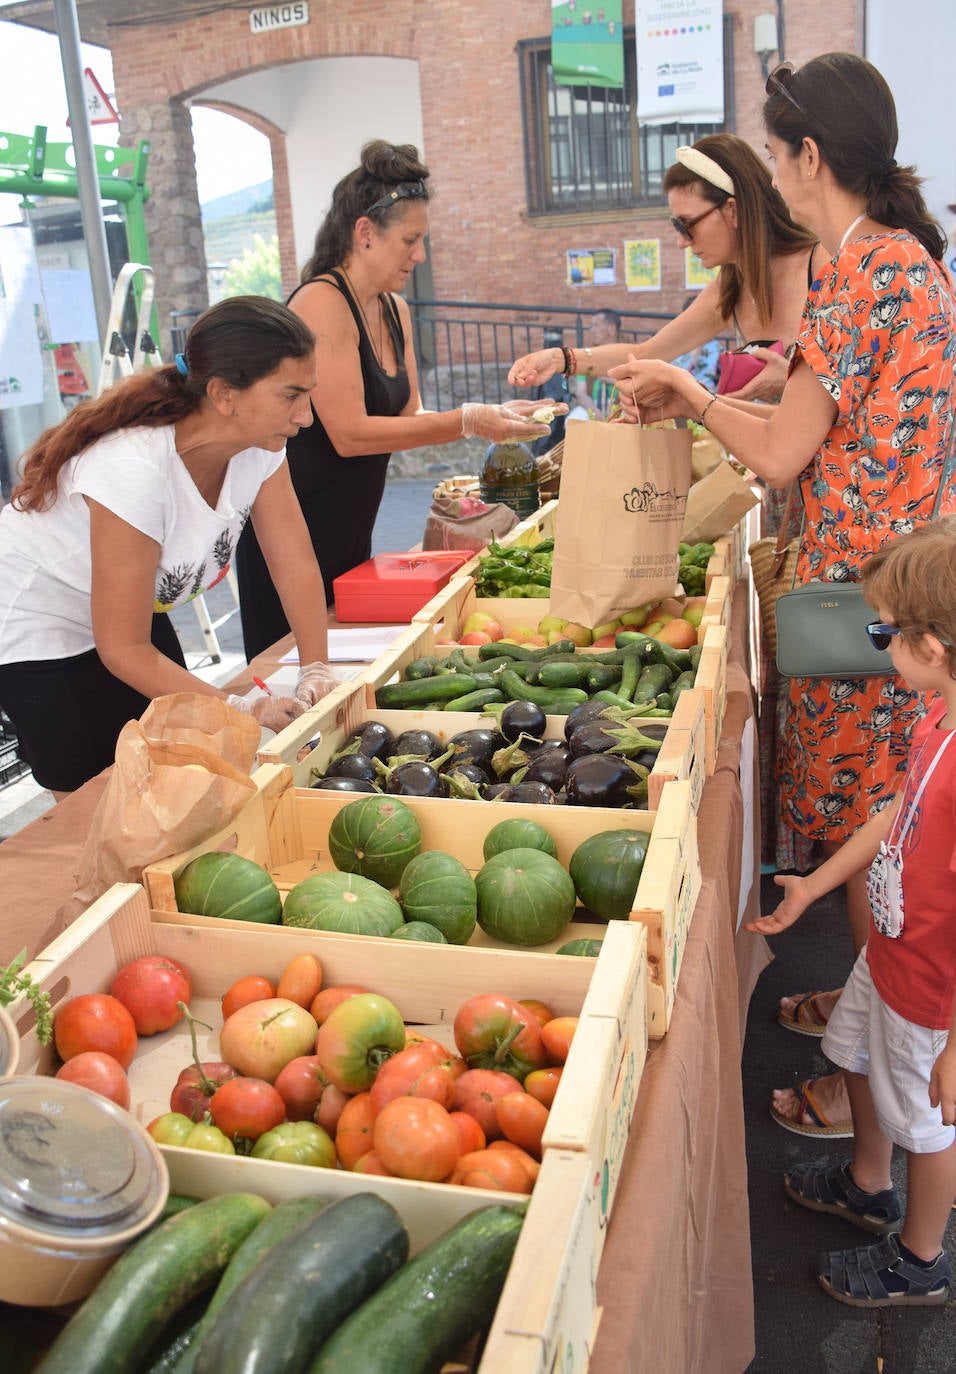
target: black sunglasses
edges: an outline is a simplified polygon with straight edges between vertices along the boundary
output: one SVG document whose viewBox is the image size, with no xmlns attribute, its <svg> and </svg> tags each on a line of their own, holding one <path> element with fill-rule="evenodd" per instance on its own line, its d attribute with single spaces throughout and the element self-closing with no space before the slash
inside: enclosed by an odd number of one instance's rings
<svg viewBox="0 0 956 1374">
<path fill-rule="evenodd" d="M 893 637 L 903 635 L 904 631 L 901 627 L 878 622 L 871 622 L 864 628 L 874 648 L 878 650 L 887 650 Z M 945 647 L 952 647 L 951 643 L 937 633 L 931 626 L 928 632 L 933 634 Z"/>
<path fill-rule="evenodd" d="M 792 63 L 786 62 L 779 65 L 768 76 L 765 87 L 766 95 L 771 96 L 777 93 L 783 94 L 804 118 L 809 118 L 806 112 L 796 99 L 790 88 L 794 75 L 794 67 Z"/>
<path fill-rule="evenodd" d="M 378 210 L 384 209 L 403 199 L 427 199 L 428 193 L 423 181 L 400 184 L 391 191 L 374 202 L 364 214 L 369 215 Z"/>
<path fill-rule="evenodd" d="M 670 217 L 670 224 L 678 235 L 692 242 L 693 238 L 693 229 L 705 218 L 717 210 L 721 209 L 725 201 L 710 207 L 700 214 L 689 219 L 678 217 Z"/>
</svg>

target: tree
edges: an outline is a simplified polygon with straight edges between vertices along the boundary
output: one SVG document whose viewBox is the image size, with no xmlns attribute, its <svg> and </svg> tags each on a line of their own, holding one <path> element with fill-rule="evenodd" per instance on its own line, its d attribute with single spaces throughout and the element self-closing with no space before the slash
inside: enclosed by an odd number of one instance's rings
<svg viewBox="0 0 956 1374">
<path fill-rule="evenodd" d="M 241 258 L 233 258 L 223 280 L 222 297 L 230 297 L 240 295 L 262 295 L 277 300 L 282 300 L 279 242 L 276 235 L 267 243 L 260 234 L 254 234 L 253 246 L 245 249 Z"/>
</svg>

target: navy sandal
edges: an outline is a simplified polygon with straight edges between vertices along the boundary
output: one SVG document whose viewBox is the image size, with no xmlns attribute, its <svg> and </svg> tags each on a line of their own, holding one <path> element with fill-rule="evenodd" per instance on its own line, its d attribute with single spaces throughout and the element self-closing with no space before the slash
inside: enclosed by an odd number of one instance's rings
<svg viewBox="0 0 956 1374">
<path fill-rule="evenodd" d="M 902 1223 L 903 1211 L 898 1193 L 893 1187 L 874 1193 L 863 1192 L 854 1182 L 848 1164 L 823 1162 L 798 1164 L 784 1176 L 784 1189 L 788 1197 L 811 1210 L 837 1215 L 866 1231 L 885 1236 L 899 1230 Z"/>
<path fill-rule="evenodd" d="M 820 1257 L 817 1277 L 821 1286 L 830 1296 L 848 1305 L 860 1307 L 931 1306 L 945 1304 L 949 1299 L 952 1287 L 952 1270 L 946 1255 L 942 1253 L 931 1266 L 915 1265 L 900 1256 L 896 1236 L 890 1235 L 871 1246 L 860 1249 L 829 1252 Z M 887 1283 L 891 1276 L 906 1283 L 901 1291 L 895 1282 Z"/>
</svg>

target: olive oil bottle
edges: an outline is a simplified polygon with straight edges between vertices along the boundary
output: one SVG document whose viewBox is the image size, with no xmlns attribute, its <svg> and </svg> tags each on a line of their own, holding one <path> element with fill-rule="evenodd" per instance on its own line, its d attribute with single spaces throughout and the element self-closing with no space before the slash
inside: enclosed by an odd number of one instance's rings
<svg viewBox="0 0 956 1374">
<path fill-rule="evenodd" d="M 514 441 L 490 445 L 484 458 L 479 477 L 481 499 L 487 503 L 500 503 L 509 506 L 522 519 L 534 514 L 540 506 L 538 462 L 527 444 Z"/>
</svg>

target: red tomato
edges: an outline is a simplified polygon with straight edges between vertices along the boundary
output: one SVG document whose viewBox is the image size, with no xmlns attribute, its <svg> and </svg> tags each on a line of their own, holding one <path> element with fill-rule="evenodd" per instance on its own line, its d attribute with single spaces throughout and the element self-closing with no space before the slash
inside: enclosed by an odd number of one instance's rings
<svg viewBox="0 0 956 1374">
<path fill-rule="evenodd" d="M 123 1067 L 110 1055 L 97 1051 L 85 1051 L 71 1058 L 57 1072 L 55 1077 L 75 1083 L 110 1099 L 124 1109 L 128 1109 L 130 1105 L 130 1085 Z"/>
<path fill-rule="evenodd" d="M 483 1131 L 477 1120 L 466 1112 L 453 1110 L 449 1114 L 459 1132 L 462 1154 L 484 1149 L 487 1142 Z"/>
<path fill-rule="evenodd" d="M 138 1034 L 147 1036 L 170 1029 L 183 1018 L 178 1003 L 188 1004 L 192 994 L 191 977 L 185 968 L 175 960 L 162 956 L 143 956 L 124 965 L 119 969 L 110 986 L 110 994 L 118 999 L 132 1015 Z"/>
<path fill-rule="evenodd" d="M 370 1088 L 370 1094 L 373 1108 L 377 1114 L 391 1101 L 400 1096 L 428 1097 L 449 1110 L 454 1096 L 456 1075 L 451 1072 L 449 1059 L 454 1058 L 436 1042 L 423 1041 L 398 1052 L 381 1065 Z"/>
<path fill-rule="evenodd" d="M 94 1050 L 109 1054 L 126 1070 L 134 1058 L 138 1041 L 134 1019 L 127 1008 L 116 998 L 108 994 L 83 994 L 68 1000 L 55 1016 L 54 1035 L 57 1052 L 62 1060 L 67 1061 L 82 1052 Z"/>
<path fill-rule="evenodd" d="M 470 1068 L 503 1071 L 522 1081 L 528 1073 L 545 1065 L 547 1057 L 542 1041 L 542 1030 L 534 1013 L 506 995 L 490 993 L 469 998 L 459 1009 L 454 1020 L 454 1035 L 456 1046 Z"/>
<path fill-rule="evenodd" d="M 285 1104 L 281 1096 L 271 1083 L 252 1077 L 237 1077 L 225 1083 L 215 1092 L 210 1103 L 210 1112 L 214 1125 L 228 1137 L 254 1140 L 283 1121 L 285 1117 Z"/>
<path fill-rule="evenodd" d="M 349 1097 L 339 1117 L 335 1137 L 336 1152 L 343 1169 L 355 1170 L 359 1159 L 372 1149 L 374 1116 L 368 1091 Z"/>
<path fill-rule="evenodd" d="M 358 1159 L 353 1171 L 361 1174 L 392 1177 L 390 1173 L 374 1150 L 369 1150 Z"/>
<path fill-rule="evenodd" d="M 376 1117 L 373 1129 L 374 1150 L 388 1170 L 399 1177 L 419 1181 L 438 1182 L 448 1177 L 455 1168 L 461 1153 L 460 1135 L 448 1112 L 435 1101 L 418 1097 L 399 1097 L 388 1104 Z"/>
<path fill-rule="evenodd" d="M 309 1012 L 290 1000 L 276 997 L 250 1003 L 236 1011 L 224 1024 L 220 1036 L 220 1052 L 224 1060 L 245 1076 L 264 1079 L 272 1084 L 280 1070 L 291 1060 L 313 1052 L 318 1027 Z"/>
<path fill-rule="evenodd" d="M 238 1076 L 236 1070 L 229 1065 L 219 1061 L 205 1061 L 198 1065 L 192 1063 L 182 1070 L 170 1096 L 170 1107 L 172 1112 L 183 1114 L 195 1123 L 200 1122 L 208 1111 L 211 1098 L 220 1085 Z"/>
<path fill-rule="evenodd" d="M 276 997 L 276 989 L 273 983 L 262 975 L 248 975 L 234 982 L 222 997 L 221 1008 L 224 1022 L 236 1011 L 252 1002 Z"/>
<path fill-rule="evenodd" d="M 461 1157 L 449 1181 L 454 1185 L 529 1195 L 532 1189 L 532 1183 L 525 1165 L 509 1150 L 487 1148 Z"/>
<path fill-rule="evenodd" d="M 504 1095 L 496 1104 L 496 1116 L 503 1135 L 537 1159 L 541 1159 L 541 1141 L 549 1116 L 548 1109 L 524 1090 Z"/>
<path fill-rule="evenodd" d="M 534 1071 L 524 1079 L 524 1090 L 537 1100 L 548 1109 L 552 1106 L 562 1075 L 562 1065 L 548 1067 Z"/>
<path fill-rule="evenodd" d="M 286 1104 L 286 1116 L 289 1121 L 314 1121 L 325 1091 L 332 1086 L 322 1070 L 319 1059 L 312 1054 L 291 1059 L 280 1071 L 276 1077 L 274 1085 Z"/>
<path fill-rule="evenodd" d="M 322 986 L 323 971 L 319 960 L 313 953 L 302 953 L 291 960 L 283 971 L 278 982 L 275 995 L 295 1002 L 300 1006 L 308 1010 Z"/>
<path fill-rule="evenodd" d="M 310 1013 L 314 1018 L 319 1026 L 323 1024 L 333 1010 L 344 1001 L 354 996 L 369 992 L 367 988 L 357 985 L 339 985 L 322 989 L 313 1000 L 309 1007 Z"/>
<path fill-rule="evenodd" d="M 536 1181 L 541 1167 L 540 1162 L 516 1144 L 503 1138 L 489 1143 L 488 1149 L 492 1151 L 506 1151 L 511 1153 L 522 1165 L 525 1169 L 532 1187 Z"/>
<path fill-rule="evenodd" d="M 495 1106 L 498 1099 L 515 1091 L 515 1080 L 511 1075 L 493 1070 L 473 1069 L 462 1074 L 456 1082 L 452 1110 L 461 1110 L 474 1117 L 481 1127 L 488 1141 L 498 1138 L 502 1133 L 497 1121 Z"/>
<path fill-rule="evenodd" d="M 562 1064 L 566 1061 L 579 1019 L 575 1016 L 565 1016 L 553 1019 L 542 1028 L 541 1035 L 544 1046 L 549 1056 L 552 1060 Z"/>
<path fill-rule="evenodd" d="M 530 999 L 519 999 L 519 1005 L 532 1012 L 535 1017 L 538 1021 L 541 1027 L 554 1017 L 554 1012 L 548 1005 L 537 999 Z"/>
</svg>

